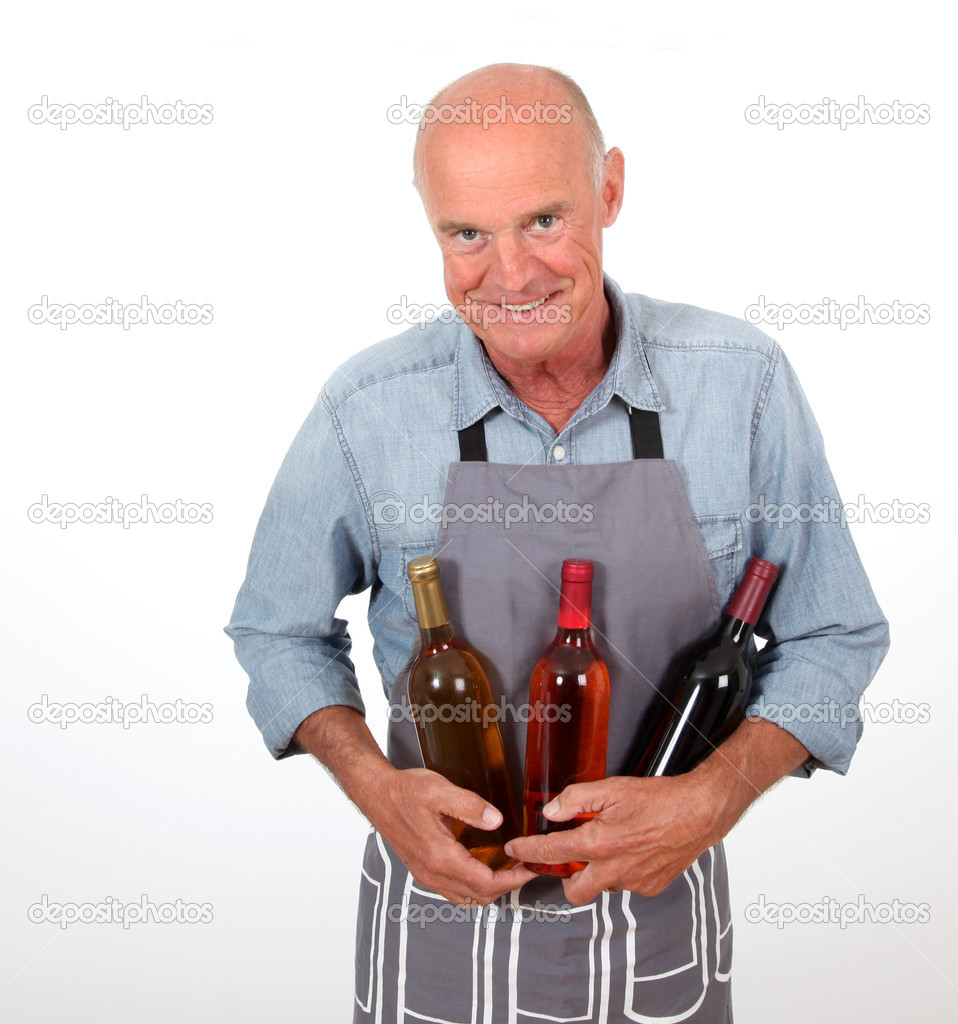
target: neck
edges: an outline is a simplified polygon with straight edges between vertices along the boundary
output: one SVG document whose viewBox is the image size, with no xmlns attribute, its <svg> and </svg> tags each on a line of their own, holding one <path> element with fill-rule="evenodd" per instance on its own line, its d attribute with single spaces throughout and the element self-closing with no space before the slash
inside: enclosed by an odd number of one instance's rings
<svg viewBox="0 0 958 1024">
<path fill-rule="evenodd" d="M 512 360 L 486 346 L 486 352 L 495 369 L 518 398 L 546 420 L 558 435 L 584 400 L 605 376 L 616 346 L 615 321 L 606 302 L 597 328 L 569 342 L 559 353 L 541 362 L 527 363 Z"/>
</svg>

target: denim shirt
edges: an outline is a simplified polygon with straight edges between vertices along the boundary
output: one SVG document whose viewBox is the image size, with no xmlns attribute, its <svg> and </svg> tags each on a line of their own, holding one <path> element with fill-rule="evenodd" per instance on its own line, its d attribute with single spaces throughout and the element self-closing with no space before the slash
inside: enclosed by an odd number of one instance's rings
<svg viewBox="0 0 958 1024">
<path fill-rule="evenodd" d="M 334 372 L 297 435 L 277 475 L 255 533 L 247 571 L 227 632 L 250 679 L 247 706 L 274 758 L 297 752 L 291 735 L 306 717 L 325 706 L 344 705 L 365 712 L 352 664 L 347 623 L 335 615 L 343 596 L 370 589 L 368 619 L 386 695 L 418 639 L 417 619 L 405 568 L 409 559 L 432 552 L 437 539 L 449 464 L 459 458 L 457 431 L 484 416 L 489 462 L 567 466 L 622 461 L 632 457 L 627 405 L 658 411 L 665 457 L 676 461 L 706 547 L 722 606 L 728 602 L 749 558 L 755 554 L 780 566 L 780 577 L 755 632 L 767 641 L 755 660 L 750 717 L 768 718 L 794 734 L 812 754 L 801 774 L 820 766 L 845 774 L 863 727 L 857 704 L 888 648 L 888 630 L 840 511 L 840 500 L 825 458 L 820 433 L 793 371 L 776 342 L 743 321 L 717 313 L 624 292 L 606 276 L 605 287 L 619 338 L 607 373 L 559 433 L 517 398 L 500 378 L 474 334 L 461 320 L 442 318 L 363 350 Z"/>
</svg>

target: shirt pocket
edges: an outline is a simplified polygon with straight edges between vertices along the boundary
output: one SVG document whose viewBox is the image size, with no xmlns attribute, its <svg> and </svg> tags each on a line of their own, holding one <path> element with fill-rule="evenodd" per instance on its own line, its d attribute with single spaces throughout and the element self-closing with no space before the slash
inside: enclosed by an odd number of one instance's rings
<svg viewBox="0 0 958 1024">
<path fill-rule="evenodd" d="M 740 573 L 743 545 L 743 533 L 741 517 L 738 513 L 718 513 L 694 517 L 699 528 L 714 576 L 720 604 L 723 608 L 730 599 Z"/>
<path fill-rule="evenodd" d="M 433 554 L 436 544 L 432 541 L 417 541 L 398 544 L 383 552 L 380 573 L 384 586 L 400 599 L 405 620 L 419 626 L 411 584 L 408 578 L 407 565 L 413 559 Z"/>
</svg>

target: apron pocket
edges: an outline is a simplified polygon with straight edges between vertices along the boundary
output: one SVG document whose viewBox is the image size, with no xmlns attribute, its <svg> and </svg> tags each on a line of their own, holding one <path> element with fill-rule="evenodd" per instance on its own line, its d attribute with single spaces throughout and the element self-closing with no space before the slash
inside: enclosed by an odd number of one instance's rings
<svg viewBox="0 0 958 1024">
<path fill-rule="evenodd" d="M 357 919 L 355 970 L 355 998 L 357 1010 L 357 1019 L 367 1019 L 358 1014 L 371 1015 L 378 995 L 378 964 L 381 952 L 383 916 L 388 886 L 389 865 L 380 851 L 375 831 L 371 831 L 367 839 L 363 861 Z"/>
<path fill-rule="evenodd" d="M 620 910 L 626 920 L 623 948 L 612 953 L 614 966 L 624 956 L 625 1005 L 630 1018 L 640 1024 L 707 1019 L 695 1016 L 705 1002 L 709 987 L 728 980 L 731 963 L 731 933 L 724 851 L 719 846 L 705 854 L 659 896 L 650 899 L 634 893 L 624 893 Z"/>
<path fill-rule="evenodd" d="M 406 1021 L 406 1013 L 417 1020 L 440 1021 L 444 1024 L 474 1024 L 482 977 L 481 963 L 484 920 L 480 910 L 456 906 L 439 895 L 409 884 L 403 896 L 401 919 L 396 927 L 399 959 L 399 1006 L 398 1021 Z"/>
<path fill-rule="evenodd" d="M 552 1022 L 585 1022 L 597 1019 L 603 972 L 601 957 L 602 937 L 605 931 L 600 902 L 595 901 L 582 907 L 546 908 L 520 904 L 506 908 L 500 927 L 511 926 L 513 951 L 518 946 L 515 979 L 517 1009 L 520 1020 L 546 1020 Z"/>
</svg>

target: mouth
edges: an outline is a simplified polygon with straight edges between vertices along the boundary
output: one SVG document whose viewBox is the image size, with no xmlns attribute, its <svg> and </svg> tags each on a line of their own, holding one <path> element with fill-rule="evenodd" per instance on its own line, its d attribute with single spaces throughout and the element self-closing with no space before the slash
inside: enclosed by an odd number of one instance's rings
<svg viewBox="0 0 958 1024">
<path fill-rule="evenodd" d="M 513 312 L 527 312 L 535 309 L 542 305 L 550 298 L 552 293 L 531 302 L 519 305 L 508 304 L 504 302 L 500 304 L 503 308 Z"/>
<path fill-rule="evenodd" d="M 466 319 L 483 332 L 496 327 L 510 329 L 550 329 L 553 325 L 568 323 L 567 307 L 558 305 L 565 291 L 558 289 L 526 302 L 505 302 L 505 295 L 498 296 L 498 301 L 465 295 Z"/>
</svg>

